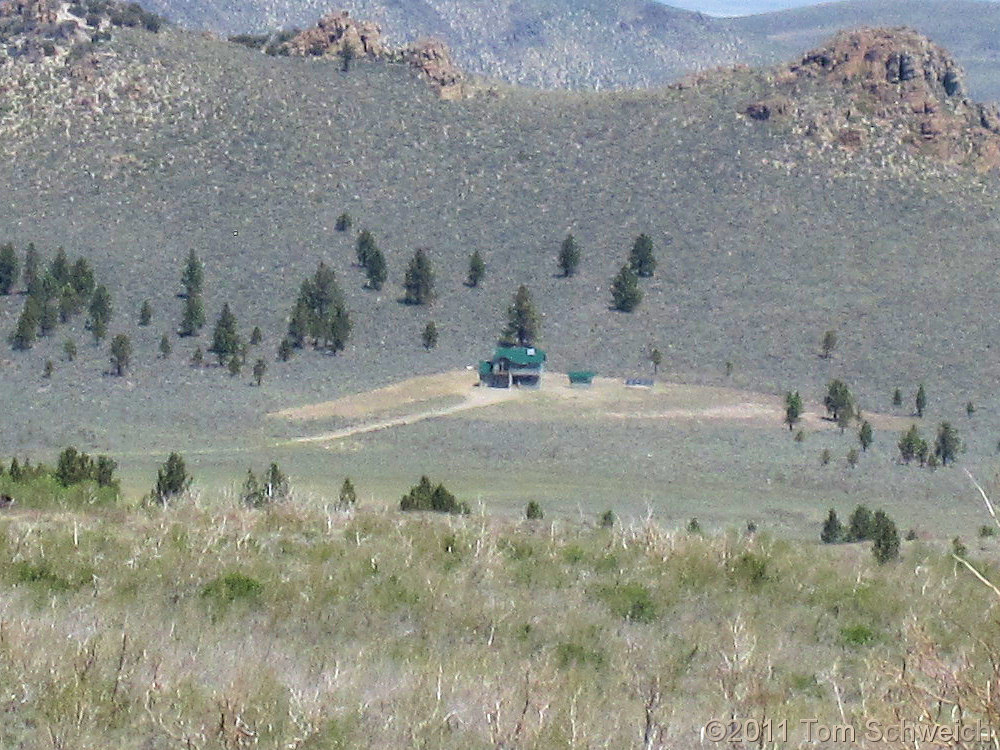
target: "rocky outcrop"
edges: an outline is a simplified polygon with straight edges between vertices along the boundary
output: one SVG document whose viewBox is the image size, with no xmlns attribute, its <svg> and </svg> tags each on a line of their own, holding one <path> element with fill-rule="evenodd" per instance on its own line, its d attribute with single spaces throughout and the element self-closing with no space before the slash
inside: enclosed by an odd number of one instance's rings
<svg viewBox="0 0 1000 750">
<path fill-rule="evenodd" d="M 38 62 L 45 59 L 69 56 L 74 50 L 83 45 L 91 45 L 109 38 L 110 28 L 123 26 L 138 27 L 156 32 L 160 27 L 163 20 L 155 14 L 146 12 L 136 3 L 126 3 L 119 0 L 0 0 L 0 61 L 4 57 L 26 58 L 28 62 Z"/>
<path fill-rule="evenodd" d="M 963 92 L 963 71 L 947 51 L 907 27 L 888 29 L 862 29 L 840 33 L 825 46 L 810 52 L 794 63 L 774 70 L 769 79 L 773 90 L 768 97 L 745 104 L 741 113 L 753 122 L 785 118 L 800 133 L 817 143 L 856 151 L 877 144 L 883 148 L 893 145 L 921 152 L 951 163 L 965 163 L 984 171 L 1000 167 L 1000 113 L 994 105 L 983 105 L 966 98 Z"/>
<path fill-rule="evenodd" d="M 471 96 L 474 90 L 469 84 L 468 78 L 454 63 L 445 44 L 437 40 L 423 40 L 398 48 L 392 48 L 383 41 L 381 29 L 376 23 L 353 19 L 347 11 L 339 11 L 322 17 L 315 27 L 302 31 L 278 46 L 276 54 L 298 56 L 315 56 L 366 57 L 371 59 L 403 62 L 418 70 L 444 99 L 456 99 Z"/>
<path fill-rule="evenodd" d="M 403 54 L 404 60 L 413 67 L 419 70 L 444 99 L 457 99 L 471 95 L 472 88 L 468 87 L 465 74 L 454 63 L 445 44 L 437 40 L 423 40 L 405 48 Z"/>
<path fill-rule="evenodd" d="M 341 55 L 347 50 L 354 55 L 376 58 L 384 57 L 390 52 L 383 42 L 381 29 L 377 24 L 366 21 L 358 21 L 350 17 L 346 10 L 327 15 L 320 19 L 316 26 L 301 32 L 281 46 L 280 54 L 303 56 Z"/>
</svg>

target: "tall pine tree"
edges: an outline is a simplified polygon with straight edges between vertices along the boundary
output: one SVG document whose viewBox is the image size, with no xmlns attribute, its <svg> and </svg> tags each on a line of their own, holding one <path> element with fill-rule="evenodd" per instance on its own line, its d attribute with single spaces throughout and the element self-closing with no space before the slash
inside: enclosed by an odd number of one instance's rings
<svg viewBox="0 0 1000 750">
<path fill-rule="evenodd" d="M 184 289 L 183 295 L 187 297 L 197 296 L 201 295 L 203 291 L 204 275 L 204 266 L 193 249 L 189 251 L 182 277 L 181 282 Z"/>
<path fill-rule="evenodd" d="M 653 255 L 653 248 L 652 241 L 648 235 L 644 234 L 640 234 L 634 244 L 629 257 L 629 266 L 634 273 L 640 277 L 652 277 L 656 266 L 656 261 Z"/>
<path fill-rule="evenodd" d="M 404 300 L 405 304 L 421 305 L 430 303 L 434 297 L 434 276 L 427 252 L 423 249 L 417 249 L 406 271 L 404 282 L 405 295 Z"/>
<path fill-rule="evenodd" d="M 7 243 L 0 247 L 0 294 L 5 296 L 10 294 L 17 280 L 20 268 L 16 251 L 12 243 Z"/>
<path fill-rule="evenodd" d="M 505 346 L 533 346 L 539 334 L 540 326 L 539 317 L 534 307 L 530 293 L 526 286 L 520 285 L 507 312 L 507 323 L 501 334 L 500 343 Z"/>
<path fill-rule="evenodd" d="M 220 365 L 239 351 L 242 343 L 239 335 L 237 321 L 227 302 L 223 307 L 215 327 L 213 334 L 212 344 L 209 350 L 217 356 Z"/>
</svg>

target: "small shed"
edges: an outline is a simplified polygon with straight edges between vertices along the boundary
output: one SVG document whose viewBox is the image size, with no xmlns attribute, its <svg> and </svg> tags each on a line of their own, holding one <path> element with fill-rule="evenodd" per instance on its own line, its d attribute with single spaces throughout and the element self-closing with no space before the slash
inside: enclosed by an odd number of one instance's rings
<svg viewBox="0 0 1000 750">
<path fill-rule="evenodd" d="M 578 370 L 567 372 L 570 385 L 574 386 L 585 387 L 591 386 L 596 373 L 592 371 Z"/>
<path fill-rule="evenodd" d="M 533 347 L 498 347 L 491 360 L 479 362 L 480 383 L 492 387 L 507 388 L 514 386 L 523 386 L 536 387 L 540 385 L 541 377 L 547 357 L 543 350 Z"/>
</svg>

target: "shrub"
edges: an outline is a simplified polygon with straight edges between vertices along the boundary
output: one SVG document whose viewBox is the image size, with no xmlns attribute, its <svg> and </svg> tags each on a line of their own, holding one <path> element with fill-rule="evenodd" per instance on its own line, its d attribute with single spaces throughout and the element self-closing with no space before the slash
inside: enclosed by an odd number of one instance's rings
<svg viewBox="0 0 1000 750">
<path fill-rule="evenodd" d="M 419 483 L 413 487 L 400 501 L 400 511 L 432 511 L 466 515 L 471 512 L 467 503 L 460 501 L 441 484 L 433 486 L 427 476 L 422 476 Z"/>
<path fill-rule="evenodd" d="M 258 580 L 237 572 L 215 578 L 201 589 L 201 596 L 206 599 L 210 599 L 221 604 L 230 604 L 240 600 L 253 602 L 257 600 L 263 591 L 263 586 Z"/>
<path fill-rule="evenodd" d="M 599 518 L 598 524 L 600 528 L 612 528 L 616 522 L 616 518 L 614 513 L 611 509 L 607 509 Z"/>
<path fill-rule="evenodd" d="M 335 230 L 341 232 L 349 231 L 353 225 L 353 220 L 349 213 L 345 212 L 337 217 L 335 224 Z"/>
<path fill-rule="evenodd" d="M 657 609 L 650 590 L 643 584 L 635 582 L 604 586 L 599 589 L 597 595 L 616 615 L 630 622 L 648 623 L 654 621 L 657 616 Z"/>
<path fill-rule="evenodd" d="M 979 530 L 979 536 L 982 538 L 986 538 L 995 536 L 997 530 L 994 526 L 986 525 L 982 525 Z"/>
<path fill-rule="evenodd" d="M 769 580 L 767 560 L 762 556 L 749 552 L 745 552 L 733 561 L 729 571 L 731 579 L 736 583 L 755 589 L 759 588 Z"/>
<path fill-rule="evenodd" d="M 525 514 L 526 520 L 543 520 L 544 514 L 539 504 L 535 501 L 529 501 L 526 507 Z"/>
<path fill-rule="evenodd" d="M 697 518 L 691 518 L 688 523 L 686 527 L 687 533 L 698 534 L 702 533 L 702 529 L 700 524 Z"/>
<path fill-rule="evenodd" d="M 841 642 L 846 646 L 861 647 L 870 645 L 878 639 L 878 635 L 876 631 L 865 625 L 858 624 L 841 628 L 840 633 Z"/>
</svg>

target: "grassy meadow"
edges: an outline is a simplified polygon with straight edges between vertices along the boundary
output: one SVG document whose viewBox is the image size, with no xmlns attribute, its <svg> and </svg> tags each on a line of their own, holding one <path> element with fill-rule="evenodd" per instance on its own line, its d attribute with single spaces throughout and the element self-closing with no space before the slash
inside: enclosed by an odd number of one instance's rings
<svg viewBox="0 0 1000 750">
<path fill-rule="evenodd" d="M 823 724 L 954 720 L 922 692 L 931 686 L 949 699 L 962 695 L 965 722 L 997 727 L 995 714 L 970 700 L 990 677 L 988 656 L 995 654 L 997 599 L 938 546 L 905 541 L 900 561 L 877 567 L 865 545 L 806 546 L 763 533 L 732 532 L 703 536 L 639 522 L 601 529 L 595 520 L 518 522 L 480 515 L 452 519 L 370 510 L 340 512 L 295 501 L 253 512 L 220 497 L 209 503 L 189 497 L 166 509 L 24 510 L 0 514 L 0 707 L 0 746 L 15 748 L 243 748 L 668 748 L 709 746 L 701 731 L 709 720 L 736 717 L 789 721 L 789 740 L 766 747 L 804 747 L 800 719 L 816 719 Z M 987 575 L 995 577 L 995 540 L 986 538 L 968 554 Z M 955 679 L 936 684 L 944 669 Z"/>
</svg>

